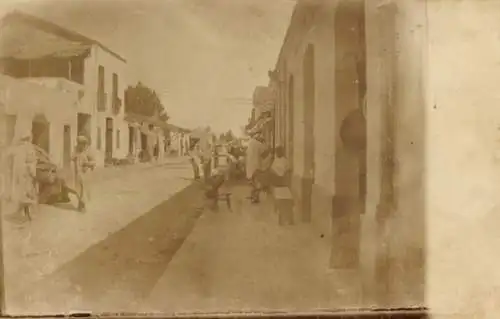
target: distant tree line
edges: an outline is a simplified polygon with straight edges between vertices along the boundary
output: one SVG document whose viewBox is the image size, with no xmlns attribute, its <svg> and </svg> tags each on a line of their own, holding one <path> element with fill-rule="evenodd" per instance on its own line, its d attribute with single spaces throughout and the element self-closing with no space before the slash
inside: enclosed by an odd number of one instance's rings
<svg viewBox="0 0 500 319">
<path fill-rule="evenodd" d="M 219 137 L 219 141 L 224 143 L 231 142 L 235 140 L 236 140 L 236 136 L 234 134 L 231 130 L 228 131 L 224 133 L 221 133 Z"/>
<path fill-rule="evenodd" d="M 139 81 L 135 86 L 128 86 L 125 92 L 125 111 L 131 113 L 137 114 L 150 117 L 154 116 L 158 116 L 160 120 L 167 122 L 169 118 L 165 107 L 162 103 L 156 91 L 150 88 Z"/>
</svg>

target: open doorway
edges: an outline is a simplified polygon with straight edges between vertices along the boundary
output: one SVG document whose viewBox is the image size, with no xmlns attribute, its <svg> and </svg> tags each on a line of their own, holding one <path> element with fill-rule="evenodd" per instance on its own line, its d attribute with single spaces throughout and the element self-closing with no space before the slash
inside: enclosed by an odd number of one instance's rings
<svg viewBox="0 0 500 319">
<path fill-rule="evenodd" d="M 5 114 L 6 122 L 6 144 L 11 145 L 14 143 L 15 131 L 17 120 L 17 115 L 11 115 Z M 10 194 L 14 194 L 14 182 L 13 184 L 14 176 L 14 157 L 11 156 L 7 158 L 6 168 L 7 172 L 5 180 L 5 185 L 6 189 Z"/>
<path fill-rule="evenodd" d="M 71 127 L 68 125 L 64 125 L 63 134 L 63 165 L 65 169 L 70 168 L 71 164 Z"/>
<path fill-rule="evenodd" d="M 82 113 L 78 113 L 77 116 L 77 129 L 78 135 L 82 135 L 86 137 L 89 141 L 90 143 L 91 139 L 91 115 Z"/>
<path fill-rule="evenodd" d="M 113 156 L 113 119 L 111 118 L 106 118 L 105 148 L 105 160 L 106 162 L 110 162 L 112 160 Z"/>
<path fill-rule="evenodd" d="M 314 133 L 315 101 L 315 92 L 316 88 L 315 81 L 315 54 L 314 45 L 309 44 L 306 49 L 303 59 L 303 73 L 304 111 L 304 178 L 302 186 L 302 203 L 301 207 L 302 215 L 302 220 L 305 222 L 311 222 L 312 206 L 312 187 L 314 183 L 315 171 L 315 137 Z"/>
<path fill-rule="evenodd" d="M 366 94 L 366 69 L 365 16 L 364 1 L 345 1 L 340 3 L 335 14 L 334 36 L 335 40 L 335 134 L 336 138 L 335 157 L 335 194 L 333 202 L 332 229 L 332 248 L 330 260 L 330 267 L 334 268 L 356 270 L 359 264 L 360 242 L 360 219 L 364 209 L 366 177 L 366 121 L 364 115 L 364 98 Z"/>
<path fill-rule="evenodd" d="M 141 153 L 140 155 L 141 161 L 147 161 L 149 160 L 148 151 L 148 136 L 143 132 L 141 132 Z"/>
<path fill-rule="evenodd" d="M 49 154 L 50 144 L 50 124 L 47 120 L 44 115 L 38 115 L 33 119 L 32 126 L 32 142 Z"/>
<path fill-rule="evenodd" d="M 295 96 L 294 91 L 294 76 L 290 74 L 288 82 L 288 152 L 288 156 L 290 164 L 290 169 L 293 173 L 294 155 L 294 104 L 294 100 Z"/>
<path fill-rule="evenodd" d="M 135 131 L 134 127 L 130 126 L 128 127 L 129 133 L 129 149 L 128 153 L 130 154 L 134 154 L 135 150 Z"/>
</svg>

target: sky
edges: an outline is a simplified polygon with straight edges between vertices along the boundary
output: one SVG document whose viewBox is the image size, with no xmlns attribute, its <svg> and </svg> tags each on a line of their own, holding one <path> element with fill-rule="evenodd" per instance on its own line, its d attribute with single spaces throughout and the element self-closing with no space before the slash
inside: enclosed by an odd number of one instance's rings
<svg viewBox="0 0 500 319">
<path fill-rule="evenodd" d="M 268 84 L 267 71 L 274 68 L 279 53 L 295 2 L 294 0 L 54 0 L 8 1 L 2 0 L 1 12 L 15 8 L 36 15 L 100 41 L 127 59 L 129 72 L 127 81 L 131 84 L 140 80 L 157 91 L 170 116 L 172 124 L 190 128 L 209 125 L 217 132 L 231 130 L 238 134 L 241 126 L 246 124 L 251 111 L 251 99 L 255 86 Z"/>
</svg>

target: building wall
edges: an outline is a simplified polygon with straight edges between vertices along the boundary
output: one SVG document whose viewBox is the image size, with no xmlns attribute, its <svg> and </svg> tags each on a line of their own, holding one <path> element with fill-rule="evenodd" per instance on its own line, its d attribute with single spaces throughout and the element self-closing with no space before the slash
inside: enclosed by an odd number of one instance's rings
<svg viewBox="0 0 500 319">
<path fill-rule="evenodd" d="M 313 193 L 312 221 L 318 228 L 318 232 L 327 235 L 330 230 L 331 199 L 334 193 L 334 176 L 335 130 L 332 126 L 334 119 L 334 85 L 335 77 L 333 47 L 334 49 L 334 41 L 332 34 L 335 2 L 328 2 L 307 28 L 291 33 L 284 46 L 278 65 L 281 81 L 281 91 L 279 104 L 283 108 L 277 124 L 283 131 L 280 143 L 290 140 L 289 134 L 293 134 L 293 184 L 292 188 L 300 203 L 303 198 L 301 183 L 305 176 L 304 168 L 305 153 L 304 128 L 304 120 L 305 112 L 309 111 L 304 105 L 303 58 L 308 44 L 314 44 L 315 60 L 315 77 L 316 83 L 315 98 L 314 127 L 315 144 L 314 149 L 315 167 Z M 289 101 L 289 77 L 293 75 L 293 101 Z M 291 133 L 289 119 L 290 111 L 289 106 L 294 104 L 292 131 Z M 300 213 L 296 212 L 296 219 L 300 219 Z M 299 202 L 297 207 L 301 207 Z"/>
<path fill-rule="evenodd" d="M 33 83 L 27 80 L 21 80 L 15 79 L 5 76 L 1 76 L 0 80 L 2 84 L 5 100 L 6 105 L 5 110 L 5 114 L 16 115 L 16 123 L 14 135 L 15 140 L 26 134 L 31 134 L 32 124 L 35 115 L 42 114 L 50 124 L 50 129 L 49 133 L 50 139 L 49 154 L 56 165 L 63 166 L 63 135 L 64 125 L 70 126 L 71 134 L 71 149 L 73 149 L 76 140 L 77 132 L 76 113 L 77 105 L 76 103 L 77 99 L 75 95 L 71 93 L 49 88 Z"/>
<path fill-rule="evenodd" d="M 498 233 L 500 200 L 498 195 L 500 190 L 499 131 L 500 115 L 498 85 L 500 81 L 500 44 L 499 40 L 500 21 L 498 17 L 500 2 L 496 1 L 428 1 L 429 37 L 429 100 L 426 105 L 427 113 L 428 140 L 427 175 L 428 283 L 427 294 L 430 308 L 437 313 L 472 313 L 479 317 L 497 317 L 500 309 L 500 277 L 498 252 L 500 248 Z"/>
<path fill-rule="evenodd" d="M 90 56 L 85 61 L 85 71 L 84 76 L 85 94 L 81 111 L 92 115 L 91 126 L 92 138 L 92 148 L 95 154 L 98 165 L 103 165 L 105 157 L 105 138 L 106 118 L 109 117 L 113 119 L 113 158 L 125 158 L 128 154 L 128 124 L 124 119 L 124 96 L 127 84 L 126 73 L 127 64 L 101 48 L 93 45 Z M 106 111 L 102 112 L 97 110 L 98 69 L 99 65 L 105 66 L 105 82 L 104 87 L 107 94 Z M 112 110 L 112 73 L 118 74 L 118 97 L 123 102 L 119 114 L 115 115 Z M 96 148 L 96 142 L 98 138 L 98 127 L 100 128 L 102 143 L 101 149 Z M 120 142 L 118 148 L 117 137 L 117 130 L 119 130 Z"/>
<path fill-rule="evenodd" d="M 367 114 L 368 122 L 368 178 L 366 211 L 362 219 L 362 242 L 361 261 L 366 289 L 377 287 L 372 293 L 377 304 L 382 307 L 423 305 L 424 299 L 426 240 L 425 208 L 427 183 L 425 178 L 429 175 L 425 161 L 428 154 L 426 134 L 427 80 L 426 21 L 425 2 L 414 0 L 403 1 L 366 1 L 368 72 Z M 394 178 L 390 182 L 395 187 L 393 200 L 383 199 L 391 194 L 384 194 L 383 182 L 384 166 L 384 148 L 387 144 L 383 135 L 392 117 L 394 126 Z M 394 17 L 394 26 L 389 25 Z"/>
<path fill-rule="evenodd" d="M 380 305 L 384 302 L 390 302 L 384 306 L 423 304 L 424 300 L 425 210 L 425 112 L 426 98 L 425 3 L 411 0 L 395 3 L 391 1 L 366 1 L 366 27 L 369 56 L 367 111 L 368 133 L 368 175 L 367 206 L 361 218 L 362 232 L 362 269 L 367 286 L 383 287 L 384 296 L 375 301 Z M 282 72 L 279 78 L 287 80 L 291 74 L 294 78 L 294 107 L 293 131 L 294 193 L 300 202 L 306 195 L 301 189 L 305 165 L 304 117 L 306 110 L 304 102 L 302 58 L 309 43 L 315 46 L 315 71 L 314 158 L 315 172 L 312 193 L 312 221 L 318 231 L 326 235 L 332 233 L 332 197 L 336 195 L 354 194 L 354 190 L 344 189 L 342 194 L 335 189 L 335 180 L 352 179 L 358 176 L 336 176 L 335 165 L 346 165 L 348 154 L 342 154 L 338 131 L 341 121 L 350 109 L 357 107 L 358 98 L 338 96 L 348 89 L 358 90 L 357 86 L 345 81 L 345 70 L 339 65 L 346 54 L 343 40 L 335 37 L 335 11 L 339 5 L 339 1 L 322 3 L 322 7 L 307 26 L 290 34 L 285 43 L 277 66 Z M 395 133 L 395 175 L 392 184 L 396 186 L 394 210 L 379 223 L 380 210 L 382 154 L 383 110 L 389 104 L 394 112 Z M 395 46 L 394 72 L 384 60 L 387 56 L 380 42 L 380 27 L 383 21 L 375 11 L 392 3 L 397 10 L 394 34 L 390 35 Z M 280 119 L 287 127 L 288 109 Z M 285 95 L 281 95 L 281 103 L 290 104 Z M 340 112 L 336 118 L 336 108 Z M 283 127 L 278 119 L 278 126 Z M 373 287 L 364 287 L 369 290 Z"/>
</svg>

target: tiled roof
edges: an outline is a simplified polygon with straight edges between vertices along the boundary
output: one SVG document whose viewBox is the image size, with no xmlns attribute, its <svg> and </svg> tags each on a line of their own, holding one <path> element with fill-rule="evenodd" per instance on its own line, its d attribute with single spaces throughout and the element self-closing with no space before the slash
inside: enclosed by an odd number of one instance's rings
<svg viewBox="0 0 500 319">
<path fill-rule="evenodd" d="M 69 57 L 82 55 L 90 50 L 90 45 L 69 41 L 66 39 L 25 25 L 15 24 L 7 24 L 1 26 L 0 37 L 0 58 L 33 59 L 50 56 Z"/>
<path fill-rule="evenodd" d="M 20 59 L 25 59 L 38 58 L 48 56 L 73 56 L 80 55 L 89 50 L 92 45 L 97 45 L 124 62 L 127 61 L 122 57 L 97 41 L 86 37 L 45 20 L 21 12 L 15 11 L 5 16 L 1 21 L 0 44 L 1 57 L 6 58 L 8 57 Z"/>
</svg>

